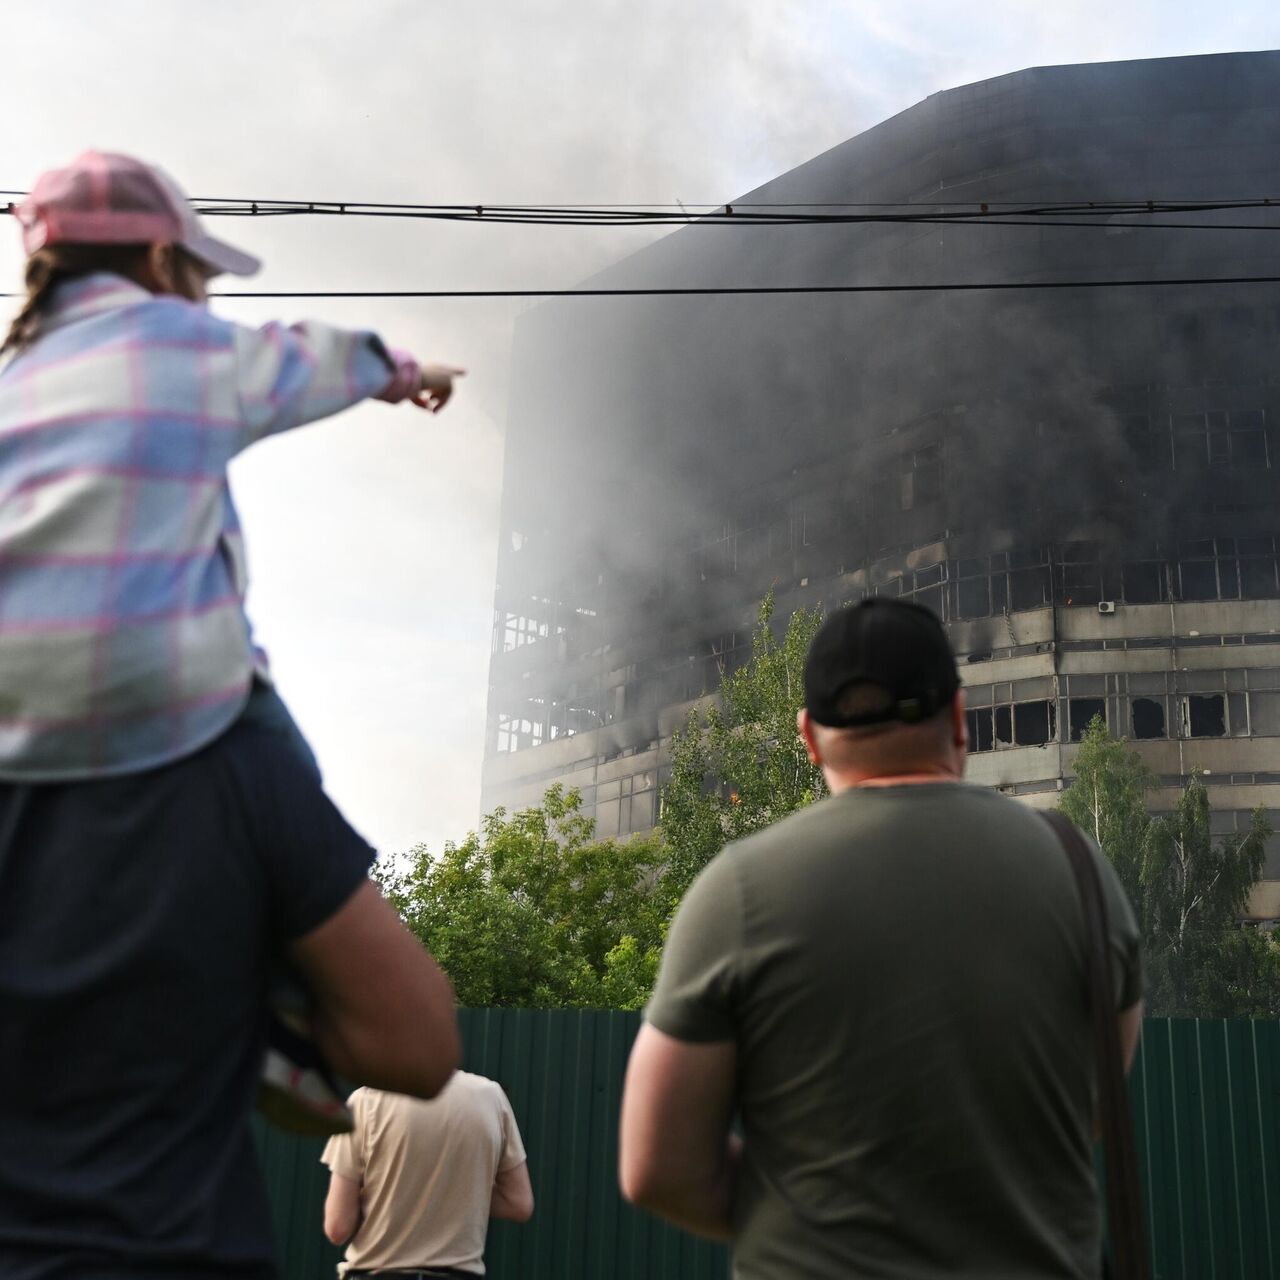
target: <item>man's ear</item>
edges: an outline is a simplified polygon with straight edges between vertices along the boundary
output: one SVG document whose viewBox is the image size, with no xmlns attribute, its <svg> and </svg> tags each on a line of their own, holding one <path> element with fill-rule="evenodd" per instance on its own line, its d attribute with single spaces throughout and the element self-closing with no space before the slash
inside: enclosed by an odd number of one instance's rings
<svg viewBox="0 0 1280 1280">
<path fill-rule="evenodd" d="M 816 766 L 821 767 L 823 762 L 821 756 L 811 718 L 806 708 L 801 708 L 797 714 L 797 727 L 799 734 L 805 745 L 809 761 Z"/>
</svg>

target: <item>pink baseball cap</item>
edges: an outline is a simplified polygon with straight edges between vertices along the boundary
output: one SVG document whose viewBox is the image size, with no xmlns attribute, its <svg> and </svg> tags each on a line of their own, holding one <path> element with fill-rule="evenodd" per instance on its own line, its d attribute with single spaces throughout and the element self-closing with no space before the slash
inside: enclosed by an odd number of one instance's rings
<svg viewBox="0 0 1280 1280">
<path fill-rule="evenodd" d="M 80 155 L 65 168 L 49 170 L 39 176 L 32 191 L 14 210 L 23 230 L 23 246 L 28 255 L 45 246 L 63 243 L 112 244 L 144 244 L 168 242 L 180 245 L 214 271 L 249 277 L 261 267 L 260 260 L 206 233 L 187 196 L 163 170 L 125 155 L 89 151 Z"/>
</svg>

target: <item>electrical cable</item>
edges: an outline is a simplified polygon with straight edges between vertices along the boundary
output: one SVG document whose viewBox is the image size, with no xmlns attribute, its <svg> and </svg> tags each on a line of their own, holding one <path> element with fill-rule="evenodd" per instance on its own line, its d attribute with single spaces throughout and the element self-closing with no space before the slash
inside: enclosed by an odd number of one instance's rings
<svg viewBox="0 0 1280 1280">
<path fill-rule="evenodd" d="M 1127 219 L 1236 210 L 1280 208 L 1280 201 L 1270 197 L 1225 200 L 1004 202 L 919 202 L 851 204 L 832 202 L 817 204 L 752 202 L 699 206 L 676 206 L 419 204 L 342 201 L 256 200 L 227 197 L 200 197 L 192 201 L 197 211 L 207 216 L 246 217 L 320 216 L 381 217 L 520 225 L 595 227 L 646 226 L 786 226 L 865 223 L 943 225 L 947 224 L 1076 227 L 1103 225 L 1111 233 L 1132 229 L 1280 230 L 1280 224 L 1258 223 L 1116 221 Z M 877 212 L 797 212 L 816 209 L 863 209 Z M 26 193 L 5 189 L 0 195 L 20 196 Z"/>
<path fill-rule="evenodd" d="M 493 299 L 688 296 L 913 293 L 1167 287 L 1261 284 L 1280 284 L 1280 275 L 1258 276 L 1106 279 L 1077 281 L 1067 280 L 906 284 L 745 286 L 486 290 L 396 290 L 302 291 L 228 291 L 209 295 L 213 297 L 260 299 L 355 299 L 370 298 L 393 299 L 447 299 L 486 298 Z"/>
</svg>

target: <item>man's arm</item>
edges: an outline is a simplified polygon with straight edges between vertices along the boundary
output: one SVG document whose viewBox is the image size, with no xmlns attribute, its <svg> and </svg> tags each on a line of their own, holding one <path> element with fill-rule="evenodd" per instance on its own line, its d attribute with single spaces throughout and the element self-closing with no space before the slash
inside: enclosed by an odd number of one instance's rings
<svg viewBox="0 0 1280 1280">
<path fill-rule="evenodd" d="M 334 915 L 290 945 L 290 954 L 314 1000 L 313 1033 L 318 1045 L 334 1069 L 353 1082 L 429 1099 L 439 1092 L 459 1064 L 460 1045 L 450 984 L 433 959 L 406 928 L 371 882 L 365 881 Z"/>
<path fill-rule="evenodd" d="M 1139 1000 L 1127 1009 L 1121 1010 L 1117 1015 L 1121 1053 L 1124 1072 L 1127 1075 L 1132 1065 L 1141 1031 L 1144 1011 L 1144 1002 Z"/>
<path fill-rule="evenodd" d="M 645 1023 L 639 1032 L 628 1065 L 621 1112 L 619 1177 L 623 1197 L 693 1233 L 716 1239 L 728 1239 L 731 1231 L 731 1205 L 742 1144 L 730 1133 L 736 1069 L 736 1047 L 733 1041 L 697 1043 L 678 1040 Z"/>
<path fill-rule="evenodd" d="M 332 1172 L 324 1209 L 324 1233 L 333 1245 L 343 1245 L 354 1235 L 361 1222 L 362 1214 L 359 1183 L 336 1172 Z"/>
<path fill-rule="evenodd" d="M 491 1196 L 490 1216 L 525 1223 L 531 1218 L 534 1208 L 534 1200 L 527 1160 L 507 1169 L 498 1171 Z"/>
</svg>

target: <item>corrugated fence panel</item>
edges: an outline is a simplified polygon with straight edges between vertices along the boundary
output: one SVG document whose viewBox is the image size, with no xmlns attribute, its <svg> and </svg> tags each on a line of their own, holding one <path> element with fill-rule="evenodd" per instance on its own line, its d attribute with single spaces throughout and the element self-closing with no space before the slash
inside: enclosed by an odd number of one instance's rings
<svg viewBox="0 0 1280 1280">
<path fill-rule="evenodd" d="M 460 1016 L 467 1069 L 498 1079 L 510 1097 L 527 1146 L 538 1211 L 529 1225 L 493 1224 L 486 1259 L 493 1280 L 721 1280 L 729 1274 L 726 1250 L 687 1237 L 624 1205 L 616 1191 L 617 1121 L 626 1058 L 639 1023 L 637 1014 L 598 1011 L 462 1010 Z M 1131 1083 L 1139 1155 L 1144 1174 L 1155 1280 L 1276 1280 L 1280 1275 L 1280 1023 L 1147 1020 Z M 323 1143 L 287 1137 L 257 1126 L 285 1280 L 316 1280 L 331 1275 L 340 1253 L 323 1239 L 321 1221 L 327 1174 L 318 1161 Z"/>
</svg>

